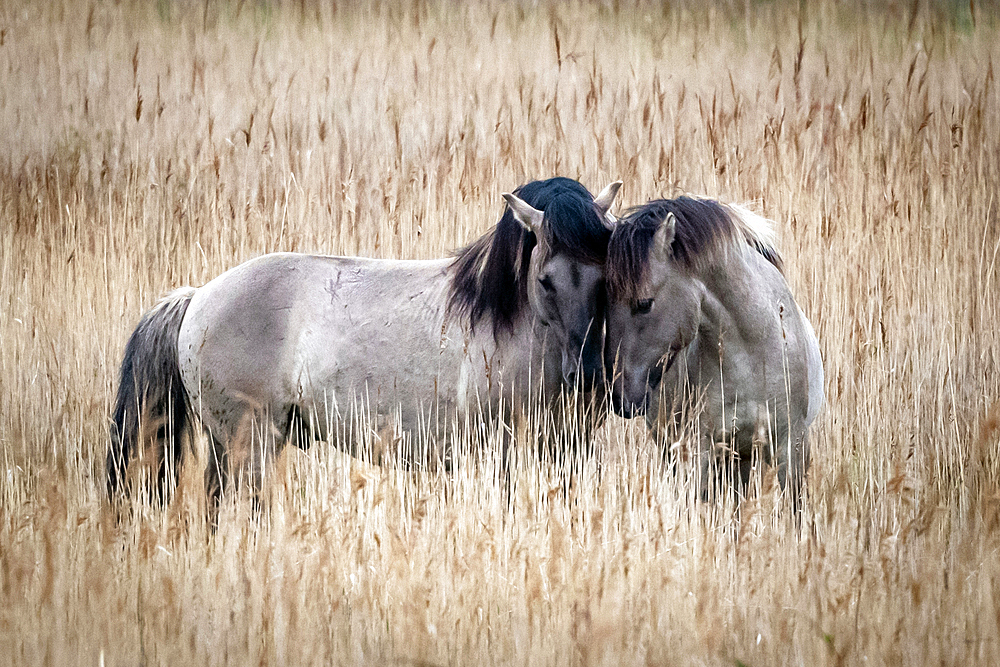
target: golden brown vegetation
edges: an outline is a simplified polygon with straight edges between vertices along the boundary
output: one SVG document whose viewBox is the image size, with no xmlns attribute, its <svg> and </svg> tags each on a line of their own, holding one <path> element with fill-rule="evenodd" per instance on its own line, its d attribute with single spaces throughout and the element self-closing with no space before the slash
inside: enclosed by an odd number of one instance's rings
<svg viewBox="0 0 1000 667">
<path fill-rule="evenodd" d="M 0 661 L 12 664 L 911 664 L 985 664 L 1000 653 L 1000 265 L 1000 100 L 994 70 L 1000 51 L 997 17 L 972 2 L 870 8 L 867 3 L 730 3 L 701 6 L 409 3 L 335 8 L 310 4 L 10 1 L 0 7 Z M 174 503 L 164 512 L 146 507 L 119 526 L 105 505 L 103 471 L 110 406 L 123 344 L 140 314 L 174 286 L 201 283 L 249 257 L 276 250 L 423 258 L 443 255 L 487 230 L 501 211 L 500 191 L 552 174 L 578 178 L 593 190 L 622 177 L 626 204 L 687 191 L 747 202 L 778 221 L 792 289 L 817 329 L 826 362 L 828 404 L 814 430 L 810 493 L 800 532 L 776 504 L 770 475 L 740 514 L 694 501 L 689 488 L 662 470 L 641 425 L 613 420 L 600 432 L 604 477 L 590 468 L 567 499 L 545 465 L 524 456 L 513 513 L 508 511 L 490 458 L 452 475 L 419 477 L 363 466 L 322 446 L 284 456 L 267 519 L 256 523 L 233 504 L 213 537 L 201 519 L 199 470 L 187 467 Z"/>
</svg>

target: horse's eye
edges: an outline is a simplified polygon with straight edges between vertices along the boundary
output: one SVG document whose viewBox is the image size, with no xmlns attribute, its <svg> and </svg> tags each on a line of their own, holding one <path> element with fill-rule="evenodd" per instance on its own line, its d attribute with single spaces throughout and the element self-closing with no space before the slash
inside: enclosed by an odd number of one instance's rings
<svg viewBox="0 0 1000 667">
<path fill-rule="evenodd" d="M 552 292 L 555 291 L 555 286 L 550 277 L 548 275 L 543 277 L 539 278 L 539 282 L 543 289 L 548 292 Z"/>
<path fill-rule="evenodd" d="M 632 309 L 632 315 L 648 314 L 650 312 L 653 305 L 653 299 L 643 299 L 636 302 Z"/>
</svg>

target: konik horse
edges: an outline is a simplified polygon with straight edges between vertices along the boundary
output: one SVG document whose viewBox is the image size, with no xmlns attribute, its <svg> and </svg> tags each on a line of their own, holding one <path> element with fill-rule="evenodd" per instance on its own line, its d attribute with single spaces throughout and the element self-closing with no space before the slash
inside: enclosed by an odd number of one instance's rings
<svg viewBox="0 0 1000 667">
<path fill-rule="evenodd" d="M 366 438 L 394 451 L 399 464 L 420 466 L 448 460 L 451 437 L 460 425 L 483 419 L 508 424 L 533 405 L 541 405 L 556 420 L 581 397 L 603 388 L 604 265 L 611 226 L 608 212 L 621 182 L 612 183 L 595 198 L 575 180 L 556 178 L 528 183 L 506 197 L 505 211 L 495 227 L 451 258 L 434 260 L 393 260 L 278 253 L 261 256 L 227 271 L 200 288 L 178 288 L 144 315 L 125 346 L 106 468 L 109 495 L 114 499 L 132 488 L 131 463 L 144 453 L 150 484 L 163 499 L 173 486 L 184 454 L 183 439 L 199 421 L 209 438 L 206 488 L 215 503 L 234 478 L 259 493 L 268 468 L 288 440 L 304 447 L 311 439 L 327 439 L 353 454 Z"/>
</svg>

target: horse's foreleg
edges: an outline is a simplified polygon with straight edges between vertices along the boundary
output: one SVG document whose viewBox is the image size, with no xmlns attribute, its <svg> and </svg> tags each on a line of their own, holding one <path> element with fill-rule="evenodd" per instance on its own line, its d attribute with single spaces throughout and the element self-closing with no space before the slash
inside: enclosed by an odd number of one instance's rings
<svg viewBox="0 0 1000 667">
<path fill-rule="evenodd" d="M 298 406 L 293 405 L 287 412 L 286 418 L 287 424 L 285 430 L 285 440 L 303 451 L 307 451 L 311 446 L 317 435 L 311 427 L 309 422 L 304 417 L 303 410 Z"/>
<path fill-rule="evenodd" d="M 797 514 L 802 507 L 805 482 L 805 476 L 809 463 L 809 443 L 804 429 L 796 429 L 792 437 L 783 438 L 776 452 L 776 465 L 778 480 L 783 490 L 789 494 L 793 510 Z"/>
<path fill-rule="evenodd" d="M 752 464 L 752 458 L 748 452 L 745 457 L 741 456 L 738 444 L 732 435 L 718 432 L 714 437 L 710 434 L 702 434 L 697 464 L 699 471 L 699 490 L 702 501 L 721 500 L 724 493 L 733 493 L 738 504 L 741 491 L 745 491 L 744 474 L 748 481 Z"/>
</svg>

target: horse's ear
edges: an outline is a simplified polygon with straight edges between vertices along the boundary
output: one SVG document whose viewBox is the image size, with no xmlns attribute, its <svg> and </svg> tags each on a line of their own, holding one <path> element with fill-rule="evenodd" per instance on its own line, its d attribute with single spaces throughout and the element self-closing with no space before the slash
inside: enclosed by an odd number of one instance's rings
<svg viewBox="0 0 1000 667">
<path fill-rule="evenodd" d="M 622 180 L 618 180 L 609 184 L 595 197 L 594 202 L 600 214 L 602 223 L 610 231 L 612 232 L 617 223 L 616 219 L 609 213 L 611 207 L 622 184 Z"/>
<path fill-rule="evenodd" d="M 508 193 L 501 194 L 510 208 L 516 220 L 528 231 L 540 233 L 544 217 L 544 213 L 534 208 L 515 195 Z"/>
<path fill-rule="evenodd" d="M 666 216 L 654 234 L 653 242 L 654 252 L 660 261 L 665 261 L 672 255 L 671 248 L 675 236 L 676 228 L 676 217 L 672 212 L 668 212 Z"/>
</svg>

